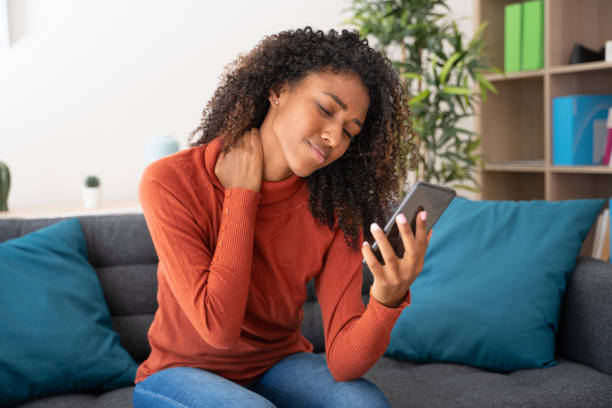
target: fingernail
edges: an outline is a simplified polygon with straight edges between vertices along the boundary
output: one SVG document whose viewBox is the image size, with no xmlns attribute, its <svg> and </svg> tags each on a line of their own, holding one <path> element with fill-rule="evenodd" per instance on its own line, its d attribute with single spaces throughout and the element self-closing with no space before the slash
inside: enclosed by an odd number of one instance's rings
<svg viewBox="0 0 612 408">
<path fill-rule="evenodd" d="M 363 247 L 365 247 L 369 245 L 367 241 L 364 241 L 363 243 Z"/>
<path fill-rule="evenodd" d="M 403 224 L 407 222 L 407 220 L 404 214 L 400 213 L 397 217 L 397 220 L 401 223 Z"/>
<path fill-rule="evenodd" d="M 421 214 L 421 218 L 422 220 L 426 220 L 426 213 L 427 215 L 426 211 L 423 211 Z"/>
<path fill-rule="evenodd" d="M 376 231 L 376 230 L 380 230 L 380 228 L 377 223 L 372 223 L 371 226 L 371 230 Z"/>
</svg>

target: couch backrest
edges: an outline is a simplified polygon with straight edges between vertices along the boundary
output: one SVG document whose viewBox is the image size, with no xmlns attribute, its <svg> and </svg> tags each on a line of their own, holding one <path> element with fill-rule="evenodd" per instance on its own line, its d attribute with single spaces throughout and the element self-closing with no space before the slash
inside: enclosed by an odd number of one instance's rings
<svg viewBox="0 0 612 408">
<path fill-rule="evenodd" d="M 568 359 L 594 368 L 612 376 L 612 263 L 589 257 L 579 256 L 576 266 L 568 282 L 561 311 L 557 338 L 556 353 Z"/>
<path fill-rule="evenodd" d="M 98 275 L 113 321 L 114 328 L 120 335 L 122 344 L 139 364 L 151 353 L 147 334 L 157 308 L 157 267 L 158 259 L 143 214 L 115 214 L 114 215 L 78 216 L 84 232 L 88 247 L 88 258 Z M 316 352 L 324 351 L 324 335 L 320 308 L 316 300 L 313 280 L 307 284 L 308 298 L 304 306 L 304 315 L 302 330 L 305 337 L 312 342 Z M 0 219 L 0 242 L 20 236 L 71 217 L 24 219 Z M 368 269 L 364 267 L 363 302 L 367 305 L 372 278 Z"/>
<path fill-rule="evenodd" d="M 157 257 L 143 214 L 116 214 L 112 215 L 84 216 L 78 217 L 87 240 L 89 260 L 99 277 L 113 321 L 114 328 L 120 335 L 122 344 L 140 364 L 150 353 L 147 333 L 157 308 Z M 557 341 L 557 354 L 574 361 L 588 365 L 608 374 L 612 374 L 612 286 L 612 263 L 579 256 L 576 268 L 569 281 L 562 308 Z M 307 283 L 308 298 L 304 306 L 303 334 L 314 346 L 317 352 L 324 351 L 324 335 L 320 308 L 316 300 L 313 280 Z M 15 238 L 60 221 L 67 218 L 42 218 L 38 219 L 0 219 L 0 242 Z M 362 298 L 365 305 L 369 302 L 368 290 L 374 278 L 364 265 L 363 272 Z"/>
</svg>

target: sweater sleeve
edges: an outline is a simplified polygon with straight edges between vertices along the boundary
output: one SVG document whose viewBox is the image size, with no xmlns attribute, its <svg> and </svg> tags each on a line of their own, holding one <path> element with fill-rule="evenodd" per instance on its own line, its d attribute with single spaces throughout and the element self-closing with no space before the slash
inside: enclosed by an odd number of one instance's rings
<svg viewBox="0 0 612 408">
<path fill-rule="evenodd" d="M 394 325 L 405 307 L 411 303 L 411 295 L 409 289 L 404 299 L 395 309 L 383 305 L 371 297 L 366 309 L 363 303 L 361 294 L 363 277 L 361 251 L 349 248 L 339 227 L 327 252 L 323 269 L 315 281 L 315 288 L 322 313 L 327 363 L 332 376 L 338 381 L 347 381 L 360 378 L 372 367 L 385 352 L 390 340 L 390 335 Z M 360 233 L 359 245 L 364 241 Z"/>
<path fill-rule="evenodd" d="M 190 210 L 181 200 L 175 188 L 169 188 L 144 172 L 139 187 L 139 198 L 146 222 L 160 263 L 164 265 L 165 277 L 172 294 L 191 323 L 205 342 L 216 348 L 223 349 L 231 348 L 239 338 L 247 303 L 253 248 L 255 217 L 261 194 L 249 189 L 233 188 L 225 190 L 220 230 L 215 243 L 213 231 L 206 230 L 206 226 L 199 224 Z"/>
</svg>

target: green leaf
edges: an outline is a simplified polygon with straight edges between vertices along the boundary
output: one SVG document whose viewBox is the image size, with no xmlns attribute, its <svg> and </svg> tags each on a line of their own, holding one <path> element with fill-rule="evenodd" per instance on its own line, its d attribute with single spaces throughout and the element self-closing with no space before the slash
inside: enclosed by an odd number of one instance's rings
<svg viewBox="0 0 612 408">
<path fill-rule="evenodd" d="M 446 84 L 447 80 L 447 77 L 450 70 L 453 66 L 463 55 L 463 53 L 454 53 L 444 64 L 444 65 L 440 74 L 440 83 L 445 84 Z"/>
<path fill-rule="evenodd" d="M 410 72 L 406 72 L 402 74 L 403 77 L 409 79 L 416 79 L 420 81 L 424 80 L 423 79 L 423 76 L 417 73 Z"/>
<path fill-rule="evenodd" d="M 486 21 L 483 21 L 475 32 L 471 40 L 468 44 L 468 48 L 472 48 L 476 42 L 480 41 L 482 36 L 482 34 L 485 29 L 488 25 L 488 21 L 484 20 Z"/>
<path fill-rule="evenodd" d="M 486 89 L 485 87 L 481 87 L 481 95 L 483 102 L 486 102 L 487 100 L 487 96 Z"/>
<path fill-rule="evenodd" d="M 409 104 L 411 105 L 415 105 L 419 103 L 423 100 L 430 96 L 430 91 L 429 89 L 425 89 L 415 96 L 410 99 Z"/>
<path fill-rule="evenodd" d="M 479 72 L 474 72 L 475 77 L 479 83 L 481 85 L 485 87 L 495 94 L 499 94 L 496 88 L 492 85 L 490 81 L 489 81 Z"/>
<path fill-rule="evenodd" d="M 465 153 L 467 153 L 468 154 L 477 149 L 480 144 L 480 138 L 469 143 L 468 144 L 465 149 Z"/>
<path fill-rule="evenodd" d="M 466 88 L 450 86 L 445 86 L 442 88 L 442 92 L 453 95 L 470 95 L 474 93 L 474 91 L 470 89 Z"/>
</svg>

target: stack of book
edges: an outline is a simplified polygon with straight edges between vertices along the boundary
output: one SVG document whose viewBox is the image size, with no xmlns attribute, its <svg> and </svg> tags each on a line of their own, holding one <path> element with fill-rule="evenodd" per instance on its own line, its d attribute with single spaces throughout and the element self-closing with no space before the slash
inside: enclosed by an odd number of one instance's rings
<svg viewBox="0 0 612 408">
<path fill-rule="evenodd" d="M 534 70 L 543 68 L 544 64 L 543 42 L 544 36 L 544 13 L 543 0 L 530 0 L 532 1 L 519 2 L 511 4 L 505 6 L 504 45 L 504 68 L 505 72 L 517 72 L 527 70 Z"/>
<path fill-rule="evenodd" d="M 610 199 L 608 208 L 604 209 L 598 216 L 595 226 L 595 234 L 592 252 L 591 255 L 594 258 L 603 260 L 610 263 L 612 261 L 610 256 L 611 252 L 611 246 L 610 236 L 612 227 L 610 220 L 610 205 L 612 205 L 612 199 Z"/>
</svg>

